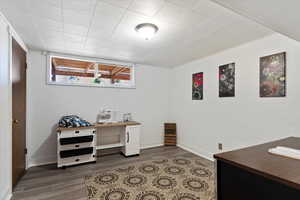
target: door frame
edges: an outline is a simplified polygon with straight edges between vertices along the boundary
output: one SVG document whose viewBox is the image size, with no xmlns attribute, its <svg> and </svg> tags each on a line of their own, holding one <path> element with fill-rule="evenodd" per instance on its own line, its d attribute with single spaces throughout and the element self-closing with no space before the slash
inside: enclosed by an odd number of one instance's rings
<svg viewBox="0 0 300 200">
<path fill-rule="evenodd" d="M 5 85 L 6 91 L 4 96 L 5 96 L 7 103 L 6 105 L 8 108 L 5 113 L 5 124 L 7 131 L 5 139 L 5 143 L 7 143 L 6 150 L 5 154 L 6 154 L 7 161 L 4 166 L 6 168 L 5 172 L 9 175 L 4 179 L 8 183 L 6 188 L 1 188 L 0 192 L 4 192 L 3 196 L 7 199 L 10 199 L 12 195 L 12 119 L 12 80 L 11 76 L 12 72 L 12 50 L 11 46 L 12 42 L 12 36 L 17 41 L 26 52 L 28 52 L 26 45 L 21 38 L 14 29 L 13 27 L 4 15 L 0 11 L 0 24 L 1 28 L 5 30 L 5 35 L 3 35 L 3 39 L 5 36 L 5 52 L 3 52 L 5 57 L 4 62 L 4 66 L 7 70 L 7 79 L 5 79 Z"/>
</svg>

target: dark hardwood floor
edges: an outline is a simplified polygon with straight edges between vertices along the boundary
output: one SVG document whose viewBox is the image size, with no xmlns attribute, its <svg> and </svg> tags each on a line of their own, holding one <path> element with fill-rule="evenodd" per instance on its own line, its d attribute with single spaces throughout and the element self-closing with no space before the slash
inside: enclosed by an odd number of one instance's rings
<svg viewBox="0 0 300 200">
<path fill-rule="evenodd" d="M 21 200 L 19 199 L 29 200 L 86 200 L 87 198 L 84 182 L 84 176 L 93 174 L 94 173 L 124 164 L 141 161 L 145 161 L 149 159 L 172 158 L 178 156 L 197 156 L 178 147 L 159 147 L 148 149 L 142 151 L 140 156 L 126 158 L 122 155 L 116 154 L 107 155 L 99 157 L 96 164 L 89 164 L 72 167 L 65 169 L 57 169 L 55 165 L 50 165 L 30 168 L 15 188 L 12 200 Z M 199 157 L 206 165 L 213 165 L 212 162 Z"/>
</svg>

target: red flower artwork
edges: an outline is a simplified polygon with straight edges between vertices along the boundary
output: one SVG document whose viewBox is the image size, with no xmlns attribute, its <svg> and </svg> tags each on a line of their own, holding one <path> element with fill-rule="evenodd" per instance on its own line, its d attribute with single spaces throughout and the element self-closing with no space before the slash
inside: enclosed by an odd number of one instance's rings
<svg viewBox="0 0 300 200">
<path fill-rule="evenodd" d="M 193 74 L 192 81 L 193 79 L 192 90 L 192 99 L 195 100 L 202 100 L 203 98 L 203 72 L 199 72 L 201 73 L 197 73 Z"/>
</svg>

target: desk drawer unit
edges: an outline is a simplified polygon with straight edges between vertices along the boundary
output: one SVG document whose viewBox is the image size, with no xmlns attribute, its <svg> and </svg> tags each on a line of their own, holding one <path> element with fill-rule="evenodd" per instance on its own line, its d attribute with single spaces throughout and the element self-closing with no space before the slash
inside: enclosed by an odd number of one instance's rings
<svg viewBox="0 0 300 200">
<path fill-rule="evenodd" d="M 68 129 L 59 130 L 57 140 L 57 154 L 58 162 L 57 160 L 58 167 L 65 167 L 88 162 L 92 162 L 96 161 L 96 130 L 93 128 L 80 128 L 76 129 L 72 129 L 68 130 Z"/>
</svg>

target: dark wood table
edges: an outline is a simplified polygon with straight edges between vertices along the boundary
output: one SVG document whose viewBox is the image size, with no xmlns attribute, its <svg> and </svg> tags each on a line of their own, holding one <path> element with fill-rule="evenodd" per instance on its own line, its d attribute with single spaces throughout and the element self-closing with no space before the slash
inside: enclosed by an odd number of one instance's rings
<svg viewBox="0 0 300 200">
<path fill-rule="evenodd" d="M 279 156 L 268 153 L 268 149 L 278 146 L 283 146 L 300 149 L 300 138 L 290 137 L 285 139 L 237 150 L 214 155 L 217 164 L 217 184 L 218 200 L 300 200 L 300 160 Z"/>
</svg>

